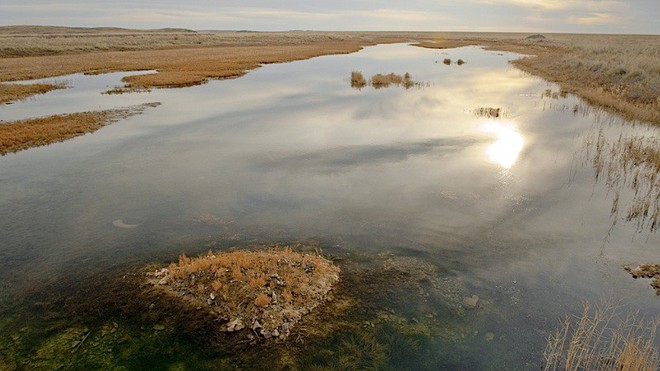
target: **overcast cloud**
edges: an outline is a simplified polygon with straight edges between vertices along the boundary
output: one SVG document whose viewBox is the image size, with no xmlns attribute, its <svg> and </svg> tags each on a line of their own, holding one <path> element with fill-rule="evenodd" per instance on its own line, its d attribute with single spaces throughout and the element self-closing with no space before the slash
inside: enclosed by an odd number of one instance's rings
<svg viewBox="0 0 660 371">
<path fill-rule="evenodd" d="M 36 0 L 3 0 L 0 4 L 0 25 L 30 24 L 72 26 L 110 26 L 136 28 L 180 27 L 200 30 L 204 29 L 233 30 L 245 29 L 256 30 L 375 30 L 560 32 L 633 33 L 660 34 L 660 0 L 633 0 L 629 1 L 611 0 L 500 0 L 411 0 L 403 1 L 381 0 L 338 0 L 332 1 L 288 0 L 196 1 L 192 4 L 184 1 L 162 0 L 123 1 L 89 0 L 42 1 Z"/>
</svg>

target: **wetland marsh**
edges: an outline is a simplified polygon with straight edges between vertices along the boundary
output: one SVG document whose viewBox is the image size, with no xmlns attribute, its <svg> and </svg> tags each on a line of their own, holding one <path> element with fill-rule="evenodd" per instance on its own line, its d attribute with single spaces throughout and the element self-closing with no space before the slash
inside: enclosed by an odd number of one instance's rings
<svg viewBox="0 0 660 371">
<path fill-rule="evenodd" d="M 619 138 L 658 138 L 658 126 L 628 120 L 593 109 L 556 85 L 520 71 L 509 63 L 521 55 L 490 51 L 474 46 L 440 50 L 393 44 L 367 47 L 360 52 L 264 66 L 242 77 L 179 89 L 164 89 L 108 95 L 130 72 L 95 75 L 73 75 L 33 82 L 43 84 L 67 81 L 69 87 L 0 107 L 2 120 L 15 121 L 42 116 L 117 109 L 158 102 L 155 106 L 89 134 L 61 142 L 0 157 L 0 369 L 102 368 L 107 369 L 249 369 L 258 368 L 325 369 L 542 369 L 546 341 L 567 313 L 580 314 L 584 301 L 618 301 L 617 310 L 653 318 L 660 315 L 658 299 L 648 282 L 632 279 L 622 267 L 658 261 L 660 241 L 652 216 L 657 214 L 657 177 L 633 186 L 616 166 L 616 160 L 595 159 L 598 143 L 627 143 Z M 157 296 L 142 296 L 143 267 L 168 264 L 183 255 L 196 256 L 212 251 L 258 250 L 275 245 L 292 246 L 295 251 L 319 251 L 342 270 L 331 301 L 317 308 L 292 331 L 287 342 L 235 342 L 230 334 L 215 332 L 205 316 L 180 312 Z M 369 76 L 393 72 L 424 83 L 419 88 L 353 89 L 354 70 Z M 648 201 L 651 219 L 613 213 L 613 203 L 623 210 Z"/>
</svg>

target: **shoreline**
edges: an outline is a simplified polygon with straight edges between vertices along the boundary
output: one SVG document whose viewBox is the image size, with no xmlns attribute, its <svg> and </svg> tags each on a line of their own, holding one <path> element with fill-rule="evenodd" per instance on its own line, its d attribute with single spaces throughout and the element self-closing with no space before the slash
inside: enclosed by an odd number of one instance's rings
<svg viewBox="0 0 660 371">
<path fill-rule="evenodd" d="M 524 34 L 381 32 L 311 32 L 255 33 L 225 32 L 221 33 L 187 33 L 188 37 L 212 38 L 208 45 L 202 44 L 195 47 L 187 44 L 161 48 L 148 46 L 149 38 L 180 37 L 179 33 L 143 33 L 143 49 L 99 51 L 73 53 L 69 50 L 49 51 L 50 55 L 0 57 L 0 102 L 8 103 L 48 91 L 39 86 L 32 89 L 10 82 L 33 79 L 56 77 L 76 73 L 99 73 L 147 70 L 158 70 L 156 74 L 131 76 L 124 79 L 126 91 L 155 88 L 178 88 L 203 84 L 212 79 L 236 78 L 266 64 L 289 62 L 327 55 L 347 54 L 359 51 L 365 46 L 401 42 L 414 42 L 416 46 L 434 49 L 442 49 L 481 44 L 489 50 L 506 51 L 528 55 L 512 62 L 514 66 L 523 71 L 560 85 L 563 89 L 580 97 L 590 104 L 629 119 L 660 125 L 660 94 L 652 55 L 648 55 L 656 44 L 660 47 L 660 36 L 648 35 L 592 35 L 550 34 L 544 40 L 524 40 Z M 617 67 L 617 60 L 630 53 L 631 43 L 644 41 L 644 46 L 634 50 L 641 61 Z M 91 33 L 94 40 L 118 36 Z M 3 35 L 0 29 L 0 36 L 6 40 L 22 35 Z M 80 48 L 86 47 L 82 39 Z"/>
</svg>

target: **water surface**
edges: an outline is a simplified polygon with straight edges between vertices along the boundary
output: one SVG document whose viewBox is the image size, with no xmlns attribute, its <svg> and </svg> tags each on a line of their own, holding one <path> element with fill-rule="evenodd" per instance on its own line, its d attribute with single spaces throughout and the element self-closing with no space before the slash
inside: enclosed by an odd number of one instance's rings
<svg viewBox="0 0 660 371">
<path fill-rule="evenodd" d="M 631 279 L 621 266 L 658 259 L 659 237 L 620 220 L 613 228 L 609 189 L 597 181 L 584 151 L 583 138 L 602 128 L 613 137 L 621 133 L 657 135 L 655 129 L 628 123 L 606 114 L 593 114 L 574 96 L 545 94 L 560 88 L 510 67 L 514 54 L 490 52 L 474 47 L 437 51 L 398 44 L 375 46 L 351 55 L 329 56 L 260 68 L 239 79 L 213 82 L 190 88 L 115 95 L 101 95 L 129 73 L 64 77 L 73 87 L 0 108 L 0 120 L 125 106 L 158 101 L 163 105 L 86 136 L 0 158 L 0 307 L 4 312 L 0 332 L 6 338 L 31 322 L 18 314 L 38 300 L 29 295 L 18 306 L 14 300 L 23 293 L 60 289 L 75 300 L 75 282 L 111 277 L 127 267 L 175 260 L 183 252 L 189 255 L 233 245 L 312 240 L 336 256 L 365 261 L 353 268 L 358 273 L 382 269 L 382 264 L 423 271 L 420 292 L 397 291 L 374 299 L 373 318 L 388 312 L 409 323 L 432 317 L 431 330 L 414 333 L 417 346 L 395 345 L 385 329 L 370 333 L 369 338 L 384 348 L 385 359 L 373 364 L 394 368 L 539 369 L 546 337 L 565 314 L 579 312 L 583 301 L 621 300 L 623 310 L 658 316 L 660 307 L 647 282 Z M 113 347 L 111 364 L 138 367 L 212 359 L 218 355 L 199 348 L 186 348 L 178 358 L 160 358 L 157 347 L 139 358 L 124 350 L 134 342 Z M 366 77 L 379 73 L 410 73 L 420 88 L 351 89 L 350 71 L 361 71 Z M 358 335 L 346 333 L 316 343 L 320 349 L 338 346 Z M 36 336 L 21 354 L 34 356 L 52 333 Z M 329 359 L 309 357 L 302 345 L 292 345 L 303 362 L 331 365 Z M 474 115 L 480 107 L 502 108 L 502 115 L 496 119 Z M 465 308 L 462 298 L 477 294 L 481 301 L 477 309 Z M 443 65 L 443 58 L 466 60 L 466 65 Z M 137 332 L 138 341 L 151 342 L 152 332 Z M 119 228 L 118 219 L 137 228 Z M 172 334 L 168 341 L 186 343 Z M 15 349 L 5 342 L 5 354 Z"/>
</svg>

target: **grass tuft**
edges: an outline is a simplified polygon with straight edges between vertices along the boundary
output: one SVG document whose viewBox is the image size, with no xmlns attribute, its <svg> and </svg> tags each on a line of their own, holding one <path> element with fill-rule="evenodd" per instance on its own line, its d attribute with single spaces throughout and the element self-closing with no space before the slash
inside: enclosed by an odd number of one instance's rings
<svg viewBox="0 0 660 371">
<path fill-rule="evenodd" d="M 614 313 L 614 308 L 602 305 L 593 307 L 587 303 L 584 307 L 581 316 L 576 318 L 567 317 L 557 331 L 549 337 L 544 354 L 546 362 L 544 369 L 548 371 L 562 370 L 641 371 L 656 371 L 660 361 L 655 344 L 656 333 L 660 320 L 650 321 L 640 320 L 635 316 L 630 316 L 619 322 Z"/>
</svg>

